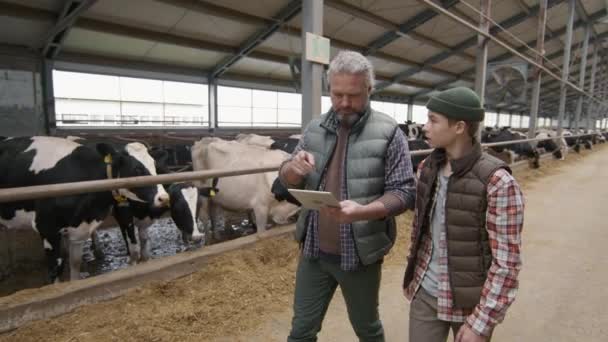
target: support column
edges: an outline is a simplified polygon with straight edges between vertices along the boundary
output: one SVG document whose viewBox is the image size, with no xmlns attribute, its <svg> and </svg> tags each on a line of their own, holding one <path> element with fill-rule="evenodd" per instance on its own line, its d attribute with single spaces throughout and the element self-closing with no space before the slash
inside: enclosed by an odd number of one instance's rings
<svg viewBox="0 0 608 342">
<path fill-rule="evenodd" d="M 407 116 L 407 120 L 409 121 L 413 121 L 413 110 L 414 102 L 412 97 L 410 97 L 408 103 Z"/>
<path fill-rule="evenodd" d="M 43 104 L 42 108 L 44 117 L 44 133 L 47 135 L 51 135 L 56 128 L 55 99 L 54 93 L 53 70 L 53 60 L 42 58 L 41 74 L 42 94 Z"/>
<path fill-rule="evenodd" d="M 318 117 L 321 112 L 322 82 L 323 65 L 311 62 L 302 57 L 301 78 L 302 102 L 302 132 L 314 117 Z M 306 46 L 306 33 L 309 32 L 318 35 L 323 35 L 323 12 L 324 0 L 302 1 L 302 41 L 304 46 L 303 57 L 306 53 L 306 49 L 313 48 Z"/>
<path fill-rule="evenodd" d="M 575 10 L 575 0 L 568 0 L 568 15 L 567 28 L 564 45 L 564 52 L 561 81 L 560 90 L 560 99 L 558 117 L 558 129 L 557 134 L 562 136 L 563 128 L 563 123 L 565 115 L 566 107 L 567 85 L 565 82 L 567 82 L 569 73 L 570 60 L 572 40 L 573 26 Z"/>
<path fill-rule="evenodd" d="M 579 76 L 579 87 L 584 91 L 586 69 L 588 49 L 589 42 L 591 31 L 590 25 L 585 26 L 585 36 L 581 56 L 581 60 Z M 584 94 L 579 94 L 578 99 L 575 115 L 575 125 L 577 132 L 580 127 L 580 123 L 581 115 L 583 108 Z"/>
<path fill-rule="evenodd" d="M 218 93 L 217 79 L 213 78 L 210 78 L 208 84 L 208 100 L 209 106 L 208 111 L 209 131 L 212 132 L 218 127 L 218 100 L 217 91 Z"/>
<path fill-rule="evenodd" d="M 606 78 L 608 75 L 608 66 L 606 66 L 607 60 L 604 58 L 601 64 L 603 65 L 603 70 L 602 84 L 600 93 L 598 97 L 600 98 L 603 103 L 599 105 L 598 110 L 598 114 L 603 120 L 603 128 L 605 131 L 608 127 L 608 114 L 607 109 L 604 103 L 608 97 L 607 91 L 608 93 L 608 81 Z"/>
<path fill-rule="evenodd" d="M 486 73 L 487 69 L 488 47 L 489 40 L 484 36 L 478 33 L 477 40 L 476 69 L 475 82 L 475 92 L 479 95 L 483 108 L 484 104 Z M 479 27 L 484 32 L 489 33 L 490 26 L 490 22 L 488 19 L 490 16 L 491 4 L 491 0 L 480 0 L 480 11 L 481 13 Z M 484 123 L 482 122 L 477 133 L 477 140 L 481 142 L 481 133 L 484 128 Z"/>
<path fill-rule="evenodd" d="M 537 121 L 540 101 L 540 96 L 542 71 L 539 67 L 534 67 L 533 72 L 533 79 L 532 83 L 533 85 L 532 98 L 530 112 L 530 120 L 528 132 L 528 138 L 534 138 L 536 134 Z M 546 27 L 547 7 L 547 0 L 540 0 L 539 5 L 539 12 L 537 32 L 536 62 L 543 65 L 544 47 L 544 40 Z"/>
</svg>

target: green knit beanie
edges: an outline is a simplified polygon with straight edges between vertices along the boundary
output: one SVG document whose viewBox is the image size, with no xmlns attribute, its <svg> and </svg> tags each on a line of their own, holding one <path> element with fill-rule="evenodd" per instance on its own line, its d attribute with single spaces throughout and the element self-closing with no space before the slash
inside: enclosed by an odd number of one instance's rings
<svg viewBox="0 0 608 342">
<path fill-rule="evenodd" d="M 481 102 L 478 95 L 471 89 L 464 87 L 456 87 L 441 92 L 431 97 L 426 105 L 429 110 L 442 114 L 451 119 L 466 121 L 471 122 L 480 121 L 484 121 L 484 109 L 481 105 Z"/>
</svg>

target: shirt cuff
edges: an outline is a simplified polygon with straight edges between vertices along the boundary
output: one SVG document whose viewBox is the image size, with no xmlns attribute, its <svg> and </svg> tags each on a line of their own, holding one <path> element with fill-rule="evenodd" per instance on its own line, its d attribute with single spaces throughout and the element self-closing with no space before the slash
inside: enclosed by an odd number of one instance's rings
<svg viewBox="0 0 608 342">
<path fill-rule="evenodd" d="M 480 310 L 478 305 L 474 310 L 472 314 L 468 316 L 466 320 L 466 324 L 478 335 L 486 337 L 492 336 L 491 335 L 495 325 L 487 314 Z"/>
<path fill-rule="evenodd" d="M 287 182 L 283 175 L 283 169 L 285 165 L 286 164 L 291 161 L 291 157 L 281 163 L 280 167 L 279 165 L 278 176 L 279 181 L 286 189 L 291 188 L 301 188 L 303 183 L 303 182 L 299 184 L 291 184 Z"/>
<path fill-rule="evenodd" d="M 397 196 L 391 193 L 385 193 L 384 195 L 377 199 L 377 201 L 381 202 L 388 211 L 387 216 L 395 216 L 405 211 L 406 209 L 405 203 Z"/>
</svg>

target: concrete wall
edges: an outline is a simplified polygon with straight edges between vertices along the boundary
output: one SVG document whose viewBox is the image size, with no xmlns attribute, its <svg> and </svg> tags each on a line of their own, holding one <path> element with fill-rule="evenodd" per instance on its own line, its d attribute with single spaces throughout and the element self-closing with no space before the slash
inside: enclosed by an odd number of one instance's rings
<svg viewBox="0 0 608 342">
<path fill-rule="evenodd" d="M 41 75 L 42 65 L 39 57 L 26 51 L 2 49 L 0 53 L 0 136 L 45 135 L 45 115 L 44 117 Z"/>
<path fill-rule="evenodd" d="M 30 288 L 42 286 L 45 282 L 47 278 L 46 260 L 41 240 L 39 234 L 32 229 L 7 229 L 0 224 L 0 297 L 25 288 Z"/>
</svg>

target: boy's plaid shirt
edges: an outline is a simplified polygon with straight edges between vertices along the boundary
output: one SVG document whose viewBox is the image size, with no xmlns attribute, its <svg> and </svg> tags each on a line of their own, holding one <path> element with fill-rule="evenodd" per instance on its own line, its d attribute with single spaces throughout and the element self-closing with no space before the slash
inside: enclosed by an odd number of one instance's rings
<svg viewBox="0 0 608 342">
<path fill-rule="evenodd" d="M 449 280 L 447 260 L 447 243 L 445 231 L 440 235 L 439 267 L 438 300 L 437 307 L 439 320 L 459 322 L 465 322 L 479 335 L 489 336 L 495 326 L 503 320 L 507 310 L 514 300 L 518 286 L 517 277 L 522 265 L 521 256 L 521 236 L 524 214 L 524 202 L 523 195 L 518 184 L 510 173 L 503 169 L 500 169 L 493 174 L 488 184 L 486 226 L 493 258 L 482 292 L 480 302 L 476 307 L 470 310 L 456 309 L 452 307 L 452 295 Z M 420 286 L 432 256 L 432 237 L 428 234 L 424 234 L 418 251 L 409 251 L 417 254 L 417 262 L 414 278 L 406 290 L 406 296 L 411 300 Z M 413 228 L 412 233 L 412 242 L 417 234 Z M 417 217 L 415 215 L 413 227 L 416 226 Z M 419 170 L 423 167 L 421 162 Z"/>
</svg>

